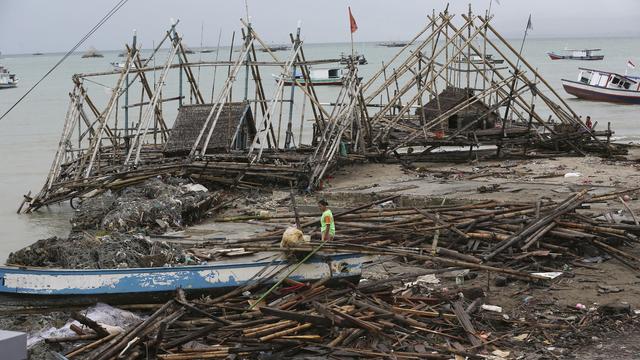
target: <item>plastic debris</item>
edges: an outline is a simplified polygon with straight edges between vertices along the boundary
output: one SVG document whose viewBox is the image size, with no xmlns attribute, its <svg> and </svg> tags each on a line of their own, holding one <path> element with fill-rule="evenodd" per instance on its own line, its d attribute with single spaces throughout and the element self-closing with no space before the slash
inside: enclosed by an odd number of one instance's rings
<svg viewBox="0 0 640 360">
<path fill-rule="evenodd" d="M 481 304 L 481 309 L 488 311 L 496 312 L 498 313 L 502 313 L 503 310 L 502 307 L 494 305 L 483 304 L 482 306 Z"/>
</svg>

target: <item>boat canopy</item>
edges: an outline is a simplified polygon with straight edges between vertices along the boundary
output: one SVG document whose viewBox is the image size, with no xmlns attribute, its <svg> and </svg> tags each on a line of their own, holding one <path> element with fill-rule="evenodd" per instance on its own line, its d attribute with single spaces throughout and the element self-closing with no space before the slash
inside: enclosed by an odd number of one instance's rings
<svg viewBox="0 0 640 360">
<path fill-rule="evenodd" d="M 637 81 L 626 76 L 616 73 L 584 68 L 579 68 L 580 71 L 578 77 L 578 81 L 585 84 L 606 88 L 614 88 L 627 90 L 632 89 L 633 85 L 638 83 Z"/>
</svg>

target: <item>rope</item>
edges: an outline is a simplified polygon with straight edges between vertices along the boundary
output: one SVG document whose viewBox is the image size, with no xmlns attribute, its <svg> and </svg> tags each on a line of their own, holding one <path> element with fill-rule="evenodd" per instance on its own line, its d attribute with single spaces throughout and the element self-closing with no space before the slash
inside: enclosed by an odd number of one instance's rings
<svg viewBox="0 0 640 360">
<path fill-rule="evenodd" d="M 94 27 L 76 43 L 76 45 L 67 52 L 51 69 L 44 74 L 40 80 L 39 80 L 30 88 L 5 112 L 0 116 L 0 120 L 4 119 L 16 106 L 20 103 L 43 81 L 60 65 L 79 47 L 105 23 L 121 8 L 129 1 L 127 0 L 119 0 L 116 4 Z"/>
</svg>

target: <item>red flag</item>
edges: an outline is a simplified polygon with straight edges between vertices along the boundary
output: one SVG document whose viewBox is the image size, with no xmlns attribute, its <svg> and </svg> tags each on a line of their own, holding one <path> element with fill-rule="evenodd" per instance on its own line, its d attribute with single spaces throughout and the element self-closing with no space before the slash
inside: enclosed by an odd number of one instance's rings
<svg viewBox="0 0 640 360">
<path fill-rule="evenodd" d="M 358 27 L 356 21 L 351 12 L 351 8 L 349 7 L 348 6 L 350 22 L 350 27 L 351 33 L 353 33 L 357 31 Z"/>
</svg>

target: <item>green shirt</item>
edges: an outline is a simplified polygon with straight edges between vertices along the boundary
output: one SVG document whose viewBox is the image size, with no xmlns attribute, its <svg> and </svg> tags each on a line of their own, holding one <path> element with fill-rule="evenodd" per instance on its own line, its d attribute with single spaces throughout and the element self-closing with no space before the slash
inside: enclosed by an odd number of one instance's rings
<svg viewBox="0 0 640 360">
<path fill-rule="evenodd" d="M 325 210 L 322 215 L 320 220 L 321 226 L 321 233 L 323 233 L 323 235 L 326 230 L 328 224 L 329 226 L 329 233 L 331 236 L 335 236 L 335 225 L 332 212 L 330 209 Z"/>
</svg>

